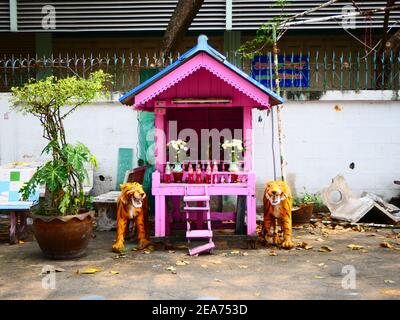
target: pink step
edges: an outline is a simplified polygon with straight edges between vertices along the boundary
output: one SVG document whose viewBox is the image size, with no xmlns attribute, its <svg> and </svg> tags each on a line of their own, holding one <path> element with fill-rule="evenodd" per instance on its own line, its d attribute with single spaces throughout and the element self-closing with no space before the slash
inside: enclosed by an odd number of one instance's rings
<svg viewBox="0 0 400 320">
<path fill-rule="evenodd" d="M 208 196 L 184 196 L 184 201 L 186 202 L 205 201 L 209 201 L 210 199 L 210 197 Z"/>
<path fill-rule="evenodd" d="M 191 207 L 188 206 L 184 207 L 184 210 L 187 211 L 208 211 L 211 209 L 208 207 Z"/>
<path fill-rule="evenodd" d="M 186 232 L 186 237 L 189 238 L 212 238 L 213 232 L 209 230 L 191 230 Z"/>
<path fill-rule="evenodd" d="M 203 245 L 189 249 L 189 254 L 190 256 L 197 255 L 203 252 L 209 251 L 215 248 L 215 244 L 212 242 L 210 242 Z"/>
</svg>

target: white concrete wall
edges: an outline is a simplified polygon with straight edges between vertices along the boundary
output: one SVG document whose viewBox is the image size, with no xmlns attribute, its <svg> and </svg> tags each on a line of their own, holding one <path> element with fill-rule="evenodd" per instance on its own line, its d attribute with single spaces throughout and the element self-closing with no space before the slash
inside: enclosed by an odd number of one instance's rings
<svg viewBox="0 0 400 320">
<path fill-rule="evenodd" d="M 343 174 L 354 193 L 359 195 L 364 191 L 372 192 L 383 196 L 387 199 L 400 193 L 400 187 L 393 184 L 393 180 L 400 180 L 400 102 L 391 100 L 379 101 L 360 101 L 366 96 L 354 95 L 348 97 L 354 101 L 331 99 L 316 101 L 290 101 L 286 103 L 282 112 L 282 117 L 285 137 L 284 154 L 287 162 L 286 175 L 295 192 L 302 192 L 304 187 L 313 192 L 318 191 L 328 185 L 337 174 Z M 253 124 L 255 140 L 255 170 L 257 174 L 257 191 L 260 199 L 265 179 L 273 179 L 271 149 L 271 116 L 267 117 L 265 112 L 255 111 L 253 119 Z M 353 161 L 356 167 L 352 170 L 348 167 Z M 280 174 L 278 157 L 277 159 L 277 174 Z"/>
<path fill-rule="evenodd" d="M 105 102 L 83 107 L 71 114 L 65 123 L 67 138 L 69 142 L 79 141 L 85 144 L 97 158 L 99 166 L 94 175 L 94 194 L 98 194 L 115 189 L 116 183 L 118 152 L 118 148 L 134 148 L 134 163 L 136 163 L 137 149 L 137 113 L 117 102 Z M 0 94 L 0 164 L 16 161 L 36 161 L 46 143 L 42 136 L 42 132 L 39 120 L 31 116 L 18 114 L 9 110 L 9 94 Z M 100 175 L 104 176 L 104 181 L 99 180 Z"/>
<path fill-rule="evenodd" d="M 400 193 L 400 188 L 393 185 L 393 180 L 400 179 L 400 102 L 392 101 L 390 97 L 379 97 L 380 101 L 368 101 L 368 93 L 342 96 L 329 93 L 319 101 L 291 101 L 286 103 L 282 113 L 285 136 L 284 152 L 287 163 L 286 171 L 287 177 L 296 191 L 302 191 L 303 186 L 312 191 L 317 191 L 327 186 L 335 175 L 344 174 L 352 190 L 357 194 L 366 191 L 377 193 L 387 198 Z M 72 115 L 66 123 L 67 136 L 70 141 L 78 140 L 87 145 L 100 162 L 94 178 L 94 195 L 115 189 L 118 147 L 134 148 L 135 159 L 137 154 L 137 113 L 115 102 L 106 102 L 83 107 Z M 15 161 L 32 161 L 39 155 L 45 143 L 41 136 L 41 128 L 37 119 L 9 111 L 8 94 L 0 94 L 0 164 Z M 273 172 L 271 150 L 271 116 L 256 110 L 253 117 L 254 137 L 254 166 L 257 176 L 257 188 L 259 205 L 264 184 L 268 180 L 273 179 Z M 348 167 L 352 161 L 355 165 L 354 171 Z M 105 181 L 98 180 L 100 175 L 105 176 Z M 279 162 L 277 158 L 277 173 L 279 177 Z M 336 104 L 340 111 L 335 111 Z"/>
</svg>

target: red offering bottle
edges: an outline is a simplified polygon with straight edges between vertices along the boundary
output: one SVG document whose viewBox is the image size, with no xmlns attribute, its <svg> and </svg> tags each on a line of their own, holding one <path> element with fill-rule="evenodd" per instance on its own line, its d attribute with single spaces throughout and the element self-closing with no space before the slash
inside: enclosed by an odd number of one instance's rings
<svg viewBox="0 0 400 320">
<path fill-rule="evenodd" d="M 172 176 L 171 169 L 169 163 L 170 162 L 167 162 L 165 171 L 164 176 L 164 182 L 167 183 L 171 183 L 171 174 Z"/>
<path fill-rule="evenodd" d="M 192 184 L 193 183 L 195 182 L 194 171 L 191 163 L 189 163 L 188 168 L 188 183 Z"/>
<path fill-rule="evenodd" d="M 196 173 L 196 183 L 202 183 L 202 175 L 201 164 L 197 164 Z"/>
<path fill-rule="evenodd" d="M 217 161 L 214 161 L 212 171 L 213 173 L 217 173 L 218 171 L 218 166 Z"/>
<path fill-rule="evenodd" d="M 211 184 L 212 182 L 212 171 L 211 166 L 209 161 L 207 162 L 206 173 L 206 182 L 207 184 Z"/>
</svg>

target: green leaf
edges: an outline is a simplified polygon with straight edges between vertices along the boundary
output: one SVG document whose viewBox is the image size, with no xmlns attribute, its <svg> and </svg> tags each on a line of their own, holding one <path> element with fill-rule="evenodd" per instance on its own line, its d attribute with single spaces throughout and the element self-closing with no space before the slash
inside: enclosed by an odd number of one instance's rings
<svg viewBox="0 0 400 320">
<path fill-rule="evenodd" d="M 53 140 L 49 142 L 42 151 L 41 154 L 42 156 L 45 152 L 45 154 L 50 154 L 53 150 L 54 149 L 59 149 L 59 145 L 58 145 L 57 141 L 56 141 Z"/>
<path fill-rule="evenodd" d="M 67 183 L 68 175 L 67 170 L 63 163 L 59 161 L 49 161 L 41 168 L 39 173 L 41 177 L 41 179 L 46 185 L 50 191 L 54 192 L 59 190 L 63 188 Z"/>
<path fill-rule="evenodd" d="M 74 76 L 61 79 L 51 76 L 39 81 L 32 80 L 20 87 L 13 87 L 11 101 L 13 110 L 26 114 L 31 114 L 39 119 L 43 127 L 44 132 L 43 136 L 48 140 L 48 144 L 43 149 L 42 154 L 50 154 L 54 158 L 38 169 L 29 182 L 23 185 L 20 191 L 24 199 L 28 198 L 38 185 L 45 184 L 50 194 L 49 202 L 46 202 L 46 210 L 57 213 L 57 209 L 63 213 L 77 213 L 80 206 L 84 205 L 85 200 L 82 186 L 85 179 L 89 179 L 85 164 L 97 166 L 97 160 L 90 152 L 88 148 L 81 143 L 73 145 L 66 142 L 63 120 L 79 107 L 95 100 L 106 91 L 108 82 L 112 77 L 100 70 L 93 73 L 86 79 Z M 66 112 L 61 107 L 69 105 Z M 51 202 L 51 208 L 47 208 Z"/>
</svg>

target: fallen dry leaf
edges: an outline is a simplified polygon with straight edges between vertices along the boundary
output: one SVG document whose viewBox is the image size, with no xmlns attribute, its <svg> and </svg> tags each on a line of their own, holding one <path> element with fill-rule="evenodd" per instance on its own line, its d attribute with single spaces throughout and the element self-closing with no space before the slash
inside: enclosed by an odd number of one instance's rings
<svg viewBox="0 0 400 320">
<path fill-rule="evenodd" d="M 303 249 L 307 246 L 307 243 L 303 241 L 304 242 L 301 242 L 296 244 L 296 247 L 300 248 L 304 248 Z"/>
<path fill-rule="evenodd" d="M 222 282 L 222 280 L 221 279 L 215 278 L 214 281 L 218 282 Z"/>
<path fill-rule="evenodd" d="M 185 266 L 189 264 L 190 264 L 190 262 L 185 260 L 177 260 L 175 264 L 178 266 Z"/>
<path fill-rule="evenodd" d="M 323 246 L 321 247 L 320 247 L 319 251 L 322 252 L 330 252 L 334 250 L 330 247 L 328 246 Z"/>
<path fill-rule="evenodd" d="M 25 241 L 19 240 L 18 239 L 18 244 L 25 244 Z"/>
<path fill-rule="evenodd" d="M 365 230 L 362 226 L 358 225 L 353 227 L 352 226 L 352 230 L 360 232 L 365 232 Z"/>
<path fill-rule="evenodd" d="M 303 241 L 303 242 L 297 244 L 297 248 L 301 248 L 307 250 L 309 250 L 313 248 L 314 247 L 310 245 Z"/>
<path fill-rule="evenodd" d="M 316 241 L 322 242 L 325 241 L 325 240 L 321 238 L 317 238 Z"/>
<path fill-rule="evenodd" d="M 246 269 L 249 267 L 246 265 L 239 265 L 239 268 L 242 269 Z"/>
<path fill-rule="evenodd" d="M 319 263 L 318 266 L 321 266 L 319 267 L 325 266 L 325 263 Z"/>
<path fill-rule="evenodd" d="M 229 252 L 233 255 L 237 255 L 241 252 L 237 250 L 236 250 Z"/>
<path fill-rule="evenodd" d="M 389 279 L 383 281 L 386 283 L 391 284 L 393 284 L 397 282 Z"/>
<path fill-rule="evenodd" d="M 90 267 L 92 268 L 87 268 L 82 270 L 78 270 L 78 273 L 81 274 L 94 274 L 98 272 L 99 272 L 103 271 L 99 268 L 95 267 Z"/>
<path fill-rule="evenodd" d="M 261 293 L 257 292 L 256 291 L 255 296 L 260 296 L 260 294 Z"/>
<path fill-rule="evenodd" d="M 392 288 L 394 289 L 383 289 L 379 290 L 382 291 L 380 292 L 386 295 L 396 296 L 400 296 L 400 289 L 396 288 Z"/>
<path fill-rule="evenodd" d="M 393 245 L 386 241 L 383 242 L 379 245 L 384 248 L 393 248 Z"/>
<path fill-rule="evenodd" d="M 170 271 L 172 274 L 176 274 L 176 268 L 172 266 L 170 266 L 166 268 L 166 271 Z"/>
<path fill-rule="evenodd" d="M 350 244 L 346 246 L 348 247 L 346 248 L 350 248 L 352 250 L 359 250 L 364 248 L 363 246 L 355 244 Z"/>
<path fill-rule="evenodd" d="M 173 250 L 169 250 L 168 253 L 171 254 L 175 253 L 175 251 Z"/>
<path fill-rule="evenodd" d="M 56 268 L 50 268 L 42 271 L 39 275 L 43 275 L 48 274 L 52 272 L 64 272 L 65 270 L 65 269 L 58 267 L 54 267 Z"/>
<path fill-rule="evenodd" d="M 118 271 L 110 270 L 110 273 L 114 275 L 120 274 L 119 273 Z"/>
<path fill-rule="evenodd" d="M 242 255 L 244 256 L 248 256 L 248 253 L 247 252 L 243 252 Z"/>
<path fill-rule="evenodd" d="M 316 279 L 323 279 L 324 277 L 317 275 L 313 277 Z"/>
<path fill-rule="evenodd" d="M 277 253 L 274 251 L 270 251 L 269 254 L 269 256 L 277 256 Z"/>
<path fill-rule="evenodd" d="M 211 261 L 213 264 L 221 264 L 223 263 L 219 260 L 215 260 Z"/>
<path fill-rule="evenodd" d="M 204 264 L 202 264 L 201 267 L 204 268 L 208 268 L 208 265 Z"/>
</svg>

